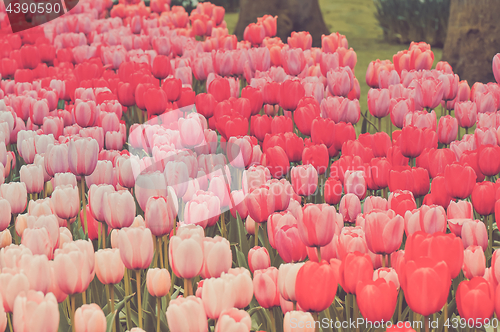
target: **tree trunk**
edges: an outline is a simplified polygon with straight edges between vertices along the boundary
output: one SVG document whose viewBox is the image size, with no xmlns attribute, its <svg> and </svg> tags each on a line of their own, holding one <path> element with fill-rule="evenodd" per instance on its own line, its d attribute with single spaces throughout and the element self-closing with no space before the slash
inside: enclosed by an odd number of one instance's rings
<svg viewBox="0 0 500 332">
<path fill-rule="evenodd" d="M 281 38 L 283 42 L 286 42 L 292 31 L 309 31 L 313 39 L 313 46 L 321 46 L 321 35 L 330 33 L 324 21 L 319 5 L 318 0 L 240 0 L 240 12 L 238 22 L 235 31 L 236 36 L 241 40 L 243 36 L 244 29 L 251 23 L 257 22 L 257 18 L 267 14 L 275 16 L 278 16 L 277 25 L 277 36 Z"/>
<path fill-rule="evenodd" d="M 500 51 L 500 21 L 498 17 L 500 13 L 500 0 L 451 0 L 451 4 L 447 35 L 443 51 L 442 59 L 450 63 L 454 70 L 461 78 L 466 80 L 471 84 L 478 81 L 486 83 L 494 80 L 492 69 L 492 60 L 494 55 Z"/>
</svg>

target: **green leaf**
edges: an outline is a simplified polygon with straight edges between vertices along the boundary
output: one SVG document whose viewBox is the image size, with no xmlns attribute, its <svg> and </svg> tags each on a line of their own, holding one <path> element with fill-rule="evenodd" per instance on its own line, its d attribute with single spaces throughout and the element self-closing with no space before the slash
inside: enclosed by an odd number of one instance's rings
<svg viewBox="0 0 500 332">
<path fill-rule="evenodd" d="M 115 310 L 114 312 L 109 314 L 106 318 L 107 326 L 106 332 L 111 332 L 112 330 L 112 324 L 117 321 L 116 320 L 117 313 L 119 316 L 119 314 L 124 307 L 126 302 L 130 301 L 130 299 L 136 294 L 131 294 L 115 305 Z"/>
<path fill-rule="evenodd" d="M 60 318 L 59 323 L 58 332 L 67 332 L 71 330 L 71 323 L 67 316 L 65 312 L 65 302 L 61 303 L 59 303 L 59 313 Z"/>
<path fill-rule="evenodd" d="M 248 264 L 247 266 L 246 256 L 237 248 L 235 248 L 236 252 L 236 253 L 238 264 L 239 267 L 243 267 L 247 269 L 249 269 Z"/>
</svg>

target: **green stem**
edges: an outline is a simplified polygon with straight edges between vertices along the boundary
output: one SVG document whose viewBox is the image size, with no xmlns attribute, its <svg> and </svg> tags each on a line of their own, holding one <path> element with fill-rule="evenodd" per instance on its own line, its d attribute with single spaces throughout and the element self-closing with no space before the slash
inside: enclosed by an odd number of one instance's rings
<svg viewBox="0 0 500 332">
<path fill-rule="evenodd" d="M 165 235 L 163 240 L 164 244 L 164 261 L 165 259 L 164 268 L 167 269 L 168 269 L 168 248 L 169 240 L 168 235 Z"/>
<path fill-rule="evenodd" d="M 402 311 L 403 293 L 401 289 L 399 290 L 398 299 L 398 321 L 401 321 L 402 317 Z"/>
<path fill-rule="evenodd" d="M 382 132 L 382 118 L 379 117 L 378 120 L 378 126 L 379 132 Z"/>
<path fill-rule="evenodd" d="M 72 331 L 74 332 L 76 331 L 75 320 L 75 295 L 70 295 L 71 306 L 71 310 L 70 313 L 71 319 Z"/>
<path fill-rule="evenodd" d="M 124 281 L 125 285 L 125 293 L 127 297 L 131 294 L 130 283 L 130 276 L 129 272 L 131 272 L 127 269 L 125 269 L 124 277 L 125 277 Z M 126 305 L 126 314 L 127 330 L 130 330 L 132 327 L 131 316 L 131 312 L 130 303 L 128 300 L 125 305 Z"/>
<path fill-rule="evenodd" d="M 269 310 L 269 315 L 271 322 L 271 332 L 276 332 L 276 324 L 273 310 L 272 309 L 272 308 L 267 309 Z"/>
<path fill-rule="evenodd" d="M 160 260 L 160 266 L 163 270 L 164 266 L 164 263 L 162 247 L 162 239 L 161 237 L 157 237 L 157 252 L 159 256 Z"/>
<path fill-rule="evenodd" d="M 82 296 L 82 303 L 85 304 L 86 304 L 86 292 L 85 290 L 81 292 Z"/>
<path fill-rule="evenodd" d="M 226 230 L 225 217 L 225 213 L 223 213 L 225 212 L 221 213 L 221 232 L 222 237 L 226 238 L 227 237 Z"/>
<path fill-rule="evenodd" d="M 346 294 L 345 301 L 345 306 L 347 321 L 349 322 L 351 321 L 350 304 L 350 294 Z"/>
<path fill-rule="evenodd" d="M 353 293 L 352 297 L 353 307 L 353 321 L 356 322 L 357 322 L 358 314 L 357 302 L 356 297 Z M 359 332 L 359 327 L 357 323 L 355 328 L 356 332 Z"/>
<path fill-rule="evenodd" d="M 425 332 L 429 332 L 429 316 L 425 316 L 424 320 L 424 324 Z"/>
<path fill-rule="evenodd" d="M 157 332 L 160 332 L 161 330 L 160 320 L 161 310 L 161 298 L 159 297 L 156 298 L 157 304 Z"/>
<path fill-rule="evenodd" d="M 448 303 L 445 303 L 443 311 L 443 321 L 446 323 L 448 318 Z M 447 324 L 445 324 L 444 327 L 444 331 L 447 332 L 448 332 L 448 328 Z"/>
<path fill-rule="evenodd" d="M 256 222 L 255 223 L 255 246 L 258 246 L 258 233 L 260 224 Z"/>
<path fill-rule="evenodd" d="M 109 284 L 108 286 L 107 284 L 107 289 L 109 289 L 109 290 L 110 296 L 109 294 L 110 303 L 111 313 L 114 313 L 115 309 L 114 308 L 114 286 L 113 284 Z M 116 330 L 116 321 L 114 321 L 112 322 L 113 332 L 117 331 Z"/>
<path fill-rule="evenodd" d="M 13 328 L 11 318 L 12 313 L 11 315 L 11 313 L 7 313 L 7 318 L 10 332 L 13 332 Z"/>
<path fill-rule="evenodd" d="M 86 215 L 86 206 L 85 187 L 85 177 L 83 176 L 81 176 L 81 191 L 82 201 L 83 217 L 83 221 L 85 225 L 85 235 L 88 235 L 88 227 Z"/>
<path fill-rule="evenodd" d="M 143 325 L 142 318 L 142 314 L 141 295 L 141 280 L 140 282 L 141 276 L 141 272 L 140 270 L 136 270 L 136 278 L 137 292 L 138 308 L 138 312 L 139 328 L 141 328 L 142 330 Z"/>
<path fill-rule="evenodd" d="M 321 255 L 321 251 L 320 247 L 316 247 L 316 248 L 318 259 L 319 264 L 322 260 Z"/>
<path fill-rule="evenodd" d="M 492 220 L 491 216 L 487 215 L 489 216 L 485 216 L 487 224 L 488 230 L 488 250 L 489 256 L 490 258 L 493 250 L 493 227 Z"/>
</svg>

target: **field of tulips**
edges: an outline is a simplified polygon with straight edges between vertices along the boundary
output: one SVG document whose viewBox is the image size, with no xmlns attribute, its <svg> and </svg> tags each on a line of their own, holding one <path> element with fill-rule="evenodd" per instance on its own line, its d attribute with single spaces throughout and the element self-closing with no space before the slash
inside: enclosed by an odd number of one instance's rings
<svg viewBox="0 0 500 332">
<path fill-rule="evenodd" d="M 31 332 L 146 332 L 353 331 L 497 331 L 500 308 L 500 235 L 495 218 L 500 216 L 500 85 L 462 82 L 447 62 L 434 63 L 434 55 L 428 43 L 413 43 L 390 60 L 375 60 L 366 68 L 357 68 L 370 87 L 366 105 L 359 105 L 360 89 L 355 73 L 356 54 L 344 36 L 336 32 L 322 38 L 322 48 L 313 48 L 309 32 L 294 32 L 285 43 L 275 36 L 277 18 L 266 15 L 247 27 L 243 42 L 227 32 L 224 9 L 205 1 L 190 13 L 166 0 L 136 1 L 83 0 L 67 14 L 41 26 L 12 34 L 2 1 L 0 6 L 0 331 Z M 500 83 L 500 53 L 491 60 L 495 77 Z"/>
</svg>

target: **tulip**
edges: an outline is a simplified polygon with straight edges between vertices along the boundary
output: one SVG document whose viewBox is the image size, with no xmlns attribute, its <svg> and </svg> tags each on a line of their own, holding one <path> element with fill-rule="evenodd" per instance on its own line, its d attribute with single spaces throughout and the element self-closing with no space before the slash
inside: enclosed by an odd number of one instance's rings
<svg viewBox="0 0 500 332">
<path fill-rule="evenodd" d="M 233 331 L 250 332 L 251 324 L 251 320 L 250 316 L 247 312 L 243 310 L 238 310 L 233 308 L 226 310 L 222 311 L 220 315 L 215 328 L 215 332 Z"/>
<path fill-rule="evenodd" d="M 287 155 L 284 149 L 278 146 L 268 148 L 265 154 L 266 158 L 266 164 L 271 174 L 275 178 L 280 178 L 288 174 L 290 167 L 290 163 Z"/>
<path fill-rule="evenodd" d="M 147 273 L 146 282 L 148 291 L 150 295 L 158 298 L 167 295 L 170 289 L 171 284 L 171 280 L 170 275 L 167 269 L 162 269 L 154 268 L 152 269 L 148 269 Z"/>
<path fill-rule="evenodd" d="M 6 229 L 0 232 L 0 248 L 4 248 L 11 245 L 12 243 L 12 236 L 10 232 L 10 230 Z M 1 317 L 1 313 L 0 315 Z"/>
<path fill-rule="evenodd" d="M 248 259 L 249 267 L 252 273 L 257 270 L 264 270 L 270 267 L 271 266 L 270 257 L 268 252 L 266 248 L 257 246 L 252 248 L 251 248 L 248 253 Z"/>
<path fill-rule="evenodd" d="M 398 274 L 394 268 L 380 268 L 376 270 L 375 269 L 373 276 L 373 281 L 375 281 L 378 279 L 385 279 L 388 283 L 391 282 L 395 285 L 398 291 L 400 286 Z M 392 258 L 393 254 L 392 256 L 391 254 L 391 260 Z"/>
<path fill-rule="evenodd" d="M 153 256 L 153 243 L 151 231 L 147 228 L 137 227 L 139 228 L 129 228 L 121 228 L 118 233 L 118 246 L 120 249 L 120 256 L 126 268 L 132 270 L 136 270 L 147 269 L 151 263 Z"/>
<path fill-rule="evenodd" d="M 304 260 L 307 256 L 307 252 L 306 247 L 300 239 L 298 227 L 295 225 L 290 226 L 286 225 L 277 230 L 276 234 L 274 235 L 275 239 L 275 245 L 278 253 L 285 263 L 298 262 Z"/>
<path fill-rule="evenodd" d="M 262 186 L 251 191 L 247 197 L 247 204 L 249 215 L 255 222 L 260 223 L 265 222 L 271 213 L 273 213 L 275 209 L 274 195 L 271 194 L 268 188 Z"/>
<path fill-rule="evenodd" d="M 471 279 L 475 277 L 483 277 L 485 273 L 486 265 L 486 260 L 483 249 L 478 246 L 471 246 L 464 250 L 464 261 L 463 270 L 464 274 L 467 279 Z"/>
<path fill-rule="evenodd" d="M 340 274 L 340 280 L 339 282 L 343 289 L 349 294 L 356 294 L 356 289 L 357 285 L 361 282 L 367 281 L 371 281 L 373 277 L 373 265 L 371 260 L 368 254 L 363 254 L 359 252 L 355 252 L 353 253 L 348 253 L 342 261 L 339 272 Z"/>
<path fill-rule="evenodd" d="M 458 131 L 458 123 L 457 119 L 452 117 L 448 115 L 440 118 L 438 125 L 438 139 L 440 143 L 447 145 L 456 139 Z"/>
<path fill-rule="evenodd" d="M 232 283 L 234 288 L 239 290 L 235 294 L 235 307 L 241 309 L 245 308 L 249 304 L 253 297 L 253 284 L 252 280 L 250 276 L 250 272 L 245 268 L 241 267 L 239 268 L 233 268 L 229 269 L 227 273 L 222 272 L 221 278 L 227 280 Z"/>
<path fill-rule="evenodd" d="M 472 191 L 471 196 L 472 203 L 477 213 L 483 216 L 487 216 L 494 213 L 495 203 L 495 193 L 496 189 L 494 183 L 487 181 L 483 181 L 485 182 L 476 183 Z"/>
<path fill-rule="evenodd" d="M 88 253 L 81 251 L 74 243 L 66 244 L 63 249 L 57 249 L 55 254 L 54 265 L 55 273 L 59 288 L 66 294 L 73 295 L 85 291 L 89 285 L 92 271 L 90 269 Z"/>
<path fill-rule="evenodd" d="M 440 310 L 446 304 L 451 284 L 451 278 L 449 270 L 445 262 L 427 257 L 424 257 L 403 263 L 400 281 L 406 298 L 411 309 L 415 312 L 424 316 L 427 316 Z"/>
<path fill-rule="evenodd" d="M 302 213 L 297 220 L 300 238 L 305 245 L 309 247 L 321 247 L 330 243 L 333 237 L 335 229 L 331 221 L 336 216 L 336 212 L 335 208 L 326 204 L 308 204 L 302 208 Z"/>
<path fill-rule="evenodd" d="M 473 321 L 472 325 L 477 327 L 482 326 L 485 322 L 489 322 L 493 314 L 495 303 L 495 296 L 491 289 L 487 280 L 481 277 L 475 277 L 468 281 L 466 279 L 460 283 L 457 289 L 456 298 L 457 306 L 460 317 L 468 321 L 471 320 Z"/>
<path fill-rule="evenodd" d="M 308 332 L 314 332 L 315 330 L 316 322 L 313 317 L 311 313 L 307 312 L 299 311 L 290 311 L 285 314 L 283 322 L 283 328 L 284 332 L 291 332 L 295 331 Z"/>
<path fill-rule="evenodd" d="M 339 203 L 341 199 L 342 193 L 342 183 L 338 180 L 332 177 L 331 177 L 326 180 L 324 187 L 324 193 L 325 203 L 332 205 L 335 205 Z"/>
<path fill-rule="evenodd" d="M 9 225 L 11 221 L 11 209 L 9 201 L 5 199 L 1 198 L 0 199 L 0 227 L 1 231 L 6 230 Z"/>
<path fill-rule="evenodd" d="M 488 247 L 488 236 L 485 224 L 478 220 L 467 220 L 462 224 L 461 235 L 464 249 L 472 245 L 481 246 L 483 249 L 483 251 L 486 251 Z"/>
<path fill-rule="evenodd" d="M 403 97 L 399 98 L 393 98 L 390 100 L 390 104 L 389 108 L 390 112 L 391 120 L 394 126 L 398 128 L 403 128 L 404 122 L 404 118 L 405 120 L 407 114 L 415 110 L 414 100 L 411 98 L 406 98 Z"/>
<path fill-rule="evenodd" d="M 356 195 L 352 194 L 347 194 L 342 197 L 340 202 L 339 211 L 344 217 L 344 221 L 353 222 L 355 221 L 357 216 L 361 213 L 361 204 L 359 199 Z"/>
<path fill-rule="evenodd" d="M 160 237 L 169 233 L 173 229 L 176 216 L 176 212 L 177 198 L 172 190 L 170 194 L 167 198 L 163 197 L 150 197 L 146 205 L 145 217 L 146 227 L 150 229 L 153 235 Z"/>
<path fill-rule="evenodd" d="M 469 128 L 473 127 L 476 122 L 477 116 L 477 107 L 475 103 L 470 101 L 463 102 L 459 102 L 455 103 L 455 115 L 457 120 L 460 127 L 465 128 Z"/>
<path fill-rule="evenodd" d="M 328 86 L 330 93 L 335 96 L 341 96 L 346 97 L 353 87 L 354 81 L 354 76 L 352 71 L 350 67 L 342 67 L 335 69 L 330 69 L 327 74 L 327 78 Z"/>
<path fill-rule="evenodd" d="M 296 302 L 296 282 L 297 274 L 299 270 L 305 263 L 291 263 L 289 264 L 281 264 L 279 268 L 278 279 L 278 286 L 280 294 L 285 300 Z"/>
<path fill-rule="evenodd" d="M 305 94 L 305 91 L 301 83 L 297 80 L 287 80 L 281 84 L 280 89 L 280 105 L 284 110 L 293 111 L 296 109 L 299 102 Z M 269 102 L 263 101 L 267 103 Z"/>
<path fill-rule="evenodd" d="M 494 176 L 500 173 L 500 147 L 498 146 L 484 145 L 480 145 L 478 153 L 478 164 L 481 171 L 484 175 L 489 176 Z"/>
<path fill-rule="evenodd" d="M 169 247 L 169 262 L 174 273 L 180 278 L 189 279 L 193 278 L 199 274 L 203 266 L 203 239 L 204 235 L 203 228 L 193 225 L 180 228 L 176 236 L 171 237 Z"/>
<path fill-rule="evenodd" d="M 404 215 L 405 227 L 405 231 L 408 236 L 418 231 L 423 231 L 428 234 L 432 234 L 438 232 L 445 232 L 447 224 L 446 219 L 446 214 L 444 208 L 440 206 L 432 205 L 423 205 L 420 209 L 411 211 L 407 211 Z"/>
<path fill-rule="evenodd" d="M 334 301 L 337 289 L 337 282 L 334 271 L 328 262 L 324 261 L 319 263 L 309 261 L 302 266 L 298 271 L 295 283 L 295 293 L 298 305 L 304 310 L 318 312 L 322 311 L 329 307 L 332 303 Z"/>
<path fill-rule="evenodd" d="M 313 145 L 304 148 L 302 155 L 302 160 L 304 165 L 306 164 L 310 164 L 314 166 L 318 173 L 320 175 L 325 173 L 329 162 L 329 155 L 328 150 L 324 144 L 318 145 Z"/>
<path fill-rule="evenodd" d="M 388 206 L 388 202 L 385 198 L 381 197 L 373 196 L 368 196 L 365 200 L 363 208 L 363 212 L 365 215 L 371 212 L 376 209 L 379 210 L 386 211 L 389 209 Z"/>
<path fill-rule="evenodd" d="M 381 118 L 386 117 L 389 113 L 389 108 L 391 100 L 389 90 L 387 89 L 370 89 L 368 93 L 368 107 L 370 112 L 374 117 Z M 381 128 L 378 129 L 381 131 Z"/>
<path fill-rule="evenodd" d="M 12 214 L 17 214 L 22 213 L 26 209 L 27 201 L 27 192 L 26 185 L 22 182 L 11 182 L 7 184 L 5 183 L 0 185 L 0 197 L 1 197 L 9 202 Z"/>
<path fill-rule="evenodd" d="M 257 301 L 261 307 L 268 309 L 279 305 L 280 294 L 279 294 L 277 282 L 278 276 L 278 270 L 274 267 L 269 267 L 269 268 L 255 271 L 253 280 L 254 294 Z"/>
<path fill-rule="evenodd" d="M 70 140 L 68 151 L 68 163 L 70 171 L 74 174 L 82 176 L 83 175 L 87 176 L 93 173 L 97 165 L 97 157 L 99 149 L 98 143 L 95 139 L 85 138 L 75 140 Z"/>
<path fill-rule="evenodd" d="M 387 281 L 382 278 L 380 278 L 375 281 L 369 280 L 358 283 L 356 290 L 357 302 L 361 313 L 366 320 L 372 322 L 377 322 L 390 321 L 395 310 L 397 303 L 398 291 L 396 285 L 391 281 Z"/>
<path fill-rule="evenodd" d="M 59 324 L 59 313 L 57 301 L 55 297 L 52 293 L 45 295 L 41 292 L 37 292 L 32 290 L 25 293 L 21 293 L 16 299 L 14 303 L 14 309 L 12 318 L 14 329 L 21 332 L 41 331 L 54 332 L 58 330 Z M 104 330 L 95 330 L 99 332 Z M 43 317 L 43 321 L 39 320 Z"/>
<path fill-rule="evenodd" d="M 101 283 L 105 285 L 113 284 L 117 284 L 123 279 L 125 267 L 121 258 L 119 249 L 108 249 L 110 248 L 98 250 L 95 254 L 95 271 L 98 278 Z"/>
<path fill-rule="evenodd" d="M 97 304 L 93 303 L 87 305 L 85 304 L 76 310 L 74 320 L 74 324 L 77 332 L 106 332 L 106 318 L 101 308 Z"/>
<path fill-rule="evenodd" d="M 27 277 L 30 285 L 31 290 L 39 291 L 45 294 L 49 291 L 49 287 L 51 286 L 51 274 L 48 257 L 44 255 L 25 255 L 21 257 L 18 263 L 19 267 Z"/>
<path fill-rule="evenodd" d="M 424 148 L 424 134 L 423 130 L 414 126 L 407 126 L 402 129 L 400 140 L 400 144 L 401 152 L 405 157 L 412 158 L 418 157 L 422 152 Z"/>
<path fill-rule="evenodd" d="M 190 296 L 186 297 L 179 297 L 171 301 L 166 311 L 167 320 L 170 331 L 175 332 L 182 332 L 186 331 L 195 332 L 204 332 L 208 331 L 208 327 L 207 318 L 202 300 L 194 296 Z"/>
<path fill-rule="evenodd" d="M 318 181 L 318 173 L 315 168 L 311 165 L 300 165 L 292 168 L 291 174 L 291 178 L 294 191 L 299 195 L 304 196 L 309 196 L 315 193 L 317 187 Z"/>
<path fill-rule="evenodd" d="M 34 254 L 45 255 L 50 258 L 54 257 L 53 256 L 54 247 L 52 245 L 49 233 L 46 228 L 26 228 L 22 233 L 21 243 L 30 249 Z"/>
<path fill-rule="evenodd" d="M 206 237 L 203 240 L 203 250 L 204 258 L 203 267 L 201 273 L 202 278 L 218 278 L 223 273 L 227 273 L 231 267 L 232 263 L 232 256 L 229 241 L 224 238 L 219 236 L 215 236 L 214 238 Z"/>
<path fill-rule="evenodd" d="M 23 165 L 20 170 L 20 182 L 26 183 L 27 192 L 29 194 L 42 192 L 43 188 L 44 181 L 43 173 L 43 169 L 41 166 L 33 165 Z"/>
<path fill-rule="evenodd" d="M 235 301 L 234 285 L 230 281 L 220 278 L 212 278 L 208 279 L 205 279 L 203 283 L 202 294 L 201 296 L 208 319 L 209 318 L 218 319 L 223 311 L 233 308 Z"/>
<path fill-rule="evenodd" d="M 116 192 L 105 192 L 102 197 L 103 201 L 102 200 L 104 214 L 104 218 L 109 227 L 118 229 L 128 227 L 133 223 L 135 215 L 135 208 L 136 210 L 134 199 L 130 192 L 126 190 L 121 190 Z"/>
<path fill-rule="evenodd" d="M 71 185 L 61 185 L 63 186 L 56 187 L 51 196 L 51 201 L 54 207 L 55 213 L 58 217 L 62 219 L 69 220 L 76 217 L 79 211 L 80 203 L 78 192 L 78 188 Z"/>
<path fill-rule="evenodd" d="M 355 194 L 361 201 L 366 195 L 367 186 L 365 178 L 365 173 L 362 171 L 349 171 L 349 170 L 345 172 L 344 179 L 344 189 L 346 194 Z"/>
<path fill-rule="evenodd" d="M 96 168 L 93 173 L 89 176 L 85 176 L 86 183 L 89 188 L 93 184 L 99 185 L 100 184 L 108 184 L 112 185 L 114 181 L 114 173 L 113 162 L 105 160 L 101 160 L 97 162 Z M 121 135 L 120 138 L 121 141 Z"/>
<path fill-rule="evenodd" d="M 404 226 L 404 218 L 397 214 L 392 210 L 385 212 L 377 212 L 375 211 L 365 214 L 365 231 L 368 249 L 377 254 L 389 254 L 399 249 L 402 241 Z"/>
<path fill-rule="evenodd" d="M 465 165 L 465 166 L 455 163 L 446 166 L 444 174 L 446 189 L 447 193 L 454 198 L 464 199 L 470 196 L 476 182 L 476 175 L 474 171 L 471 167 Z"/>
</svg>

